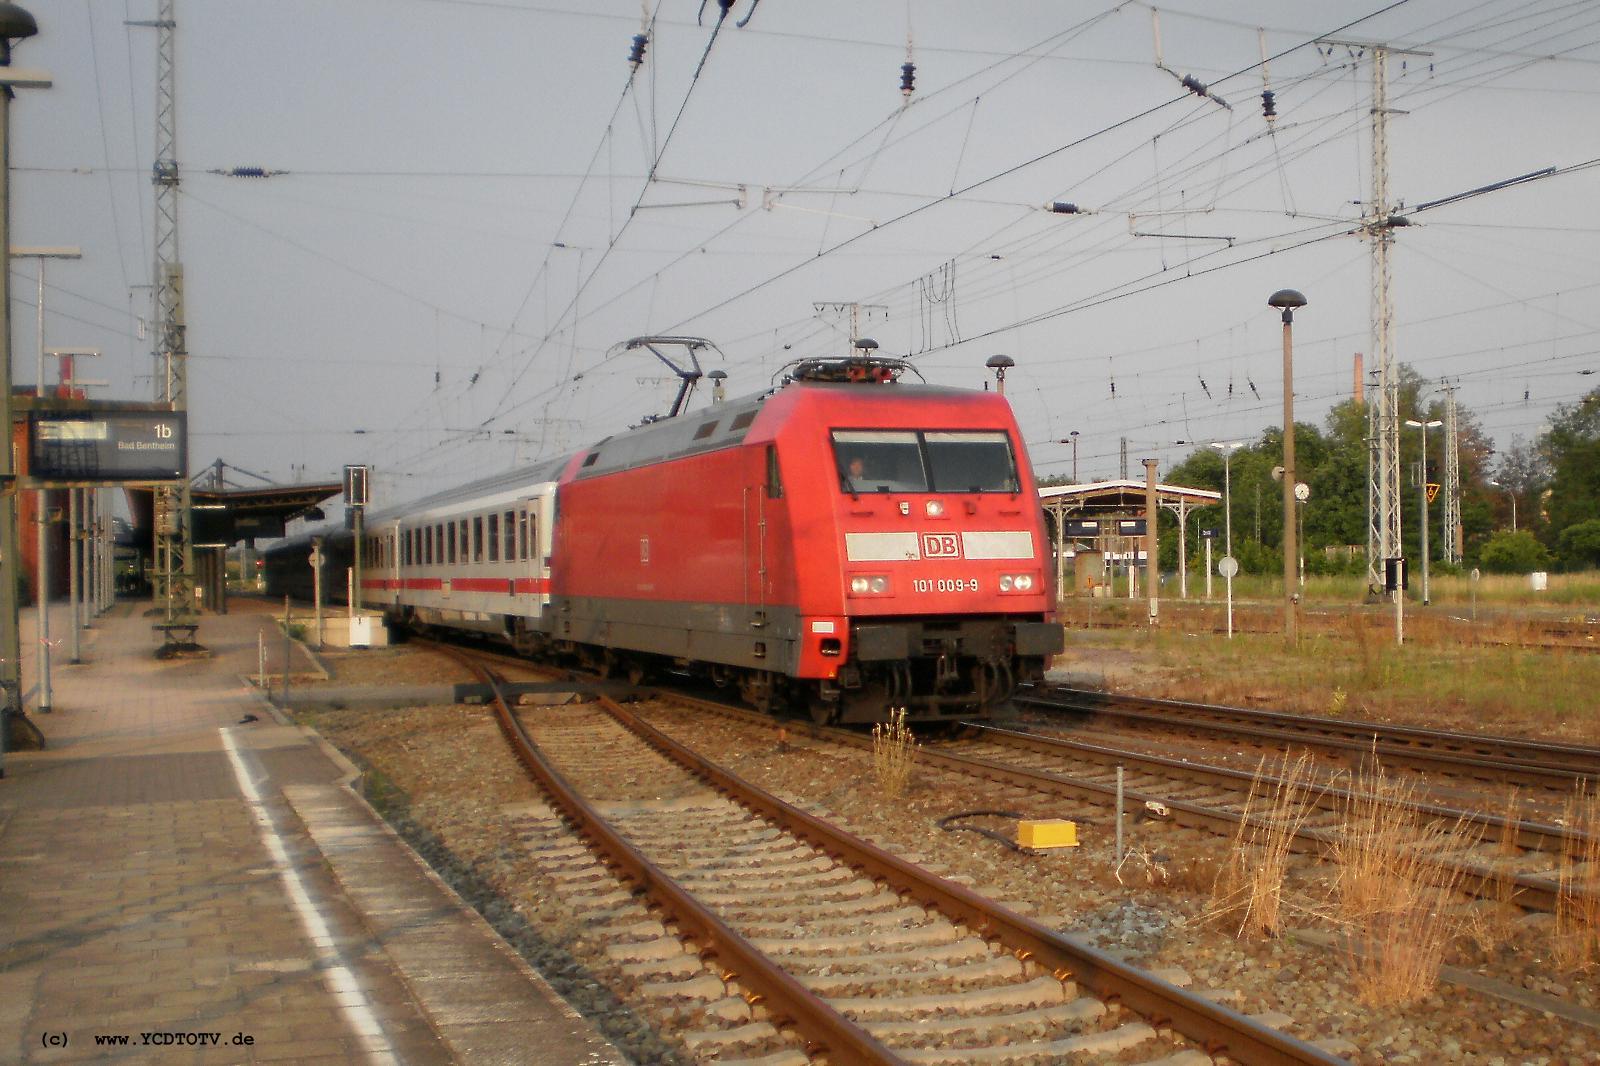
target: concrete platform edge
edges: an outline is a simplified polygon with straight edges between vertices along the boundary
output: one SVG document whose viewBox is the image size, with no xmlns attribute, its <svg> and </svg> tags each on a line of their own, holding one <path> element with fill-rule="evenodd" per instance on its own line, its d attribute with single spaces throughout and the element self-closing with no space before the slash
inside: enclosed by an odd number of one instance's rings
<svg viewBox="0 0 1600 1066">
<path fill-rule="evenodd" d="M 338 786 L 343 796 L 405 856 L 448 904 L 472 928 L 544 998 L 552 1002 L 569 1019 L 589 1024 L 597 1041 L 615 1052 L 615 1058 L 590 1060 L 597 1064 L 608 1062 L 624 1064 L 629 1061 L 563 996 L 473 907 L 372 807 L 356 786 L 363 773 L 345 755 L 312 728 L 295 724 L 296 728 L 344 772 Z M 397 972 L 420 1010 L 442 1040 L 451 1042 L 428 1003 L 419 993 L 415 979 L 391 958 Z M 309 839 L 316 839 L 289 790 L 284 793 Z M 318 845 L 330 872 L 342 889 L 349 890 L 336 864 Z M 375 936 L 377 932 L 367 915 L 356 907 L 364 927 Z M 273 707 L 274 716 L 281 720 L 283 716 Z"/>
</svg>

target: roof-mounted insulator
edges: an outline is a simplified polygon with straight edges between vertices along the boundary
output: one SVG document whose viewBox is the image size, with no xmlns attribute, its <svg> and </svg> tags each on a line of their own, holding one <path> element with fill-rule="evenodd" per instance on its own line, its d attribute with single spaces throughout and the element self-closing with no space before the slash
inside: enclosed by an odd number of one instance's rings
<svg viewBox="0 0 1600 1066">
<path fill-rule="evenodd" d="M 1271 90 L 1264 90 L 1261 95 L 1263 116 L 1269 122 L 1273 121 L 1277 116 L 1275 105 L 1275 93 Z"/>
<path fill-rule="evenodd" d="M 1081 213 L 1081 209 L 1075 203 L 1059 201 L 1054 201 L 1049 205 L 1049 209 L 1052 213 L 1067 214 L 1077 214 Z"/>
<path fill-rule="evenodd" d="M 644 60 L 648 39 L 647 35 L 642 32 L 633 36 L 632 41 L 632 46 L 628 61 L 632 69 L 636 72 Z"/>
<path fill-rule="evenodd" d="M 915 73 L 915 64 L 909 61 L 901 65 L 901 81 L 900 90 L 907 99 L 914 91 Z"/>
</svg>

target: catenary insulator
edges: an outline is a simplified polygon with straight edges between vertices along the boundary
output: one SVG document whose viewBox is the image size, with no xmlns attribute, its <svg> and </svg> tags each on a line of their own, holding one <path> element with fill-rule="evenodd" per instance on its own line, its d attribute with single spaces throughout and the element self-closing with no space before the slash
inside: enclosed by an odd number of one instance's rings
<svg viewBox="0 0 1600 1066">
<path fill-rule="evenodd" d="M 1075 203 L 1059 201 L 1055 201 L 1050 205 L 1049 209 L 1052 213 L 1071 214 L 1075 214 L 1080 213 L 1080 209 Z"/>
<path fill-rule="evenodd" d="M 641 33 L 633 36 L 631 52 L 628 61 L 632 68 L 636 71 L 643 62 L 648 41 L 647 35 Z"/>
<path fill-rule="evenodd" d="M 1270 121 L 1275 118 L 1277 114 L 1275 106 L 1275 93 L 1271 90 L 1264 90 L 1261 95 L 1262 99 L 1262 108 L 1264 118 Z"/>
<path fill-rule="evenodd" d="M 914 90 L 915 72 L 915 63 L 907 62 L 901 66 L 901 84 L 900 89 L 903 95 L 909 97 Z"/>
</svg>

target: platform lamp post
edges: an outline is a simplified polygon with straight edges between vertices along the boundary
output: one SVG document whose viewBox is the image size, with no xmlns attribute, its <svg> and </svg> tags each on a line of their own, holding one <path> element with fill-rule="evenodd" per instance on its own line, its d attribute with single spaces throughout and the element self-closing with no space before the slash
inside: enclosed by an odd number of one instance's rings
<svg viewBox="0 0 1600 1066">
<path fill-rule="evenodd" d="M 1000 395 L 1004 395 L 1004 382 L 1007 371 L 1016 365 L 1012 357 L 1001 354 L 997 354 L 988 358 L 985 365 L 994 372 L 996 379 L 996 384 L 997 391 Z"/>
<path fill-rule="evenodd" d="M 20 639 L 18 635 L 18 543 L 14 489 L 16 477 L 11 444 L 12 416 L 11 330 L 8 268 L 0 273 L 0 431 L 5 437 L 0 443 L 0 776 L 4 775 L 3 755 L 9 715 L 21 713 Z M 39 32 L 34 16 L 16 4 L 0 1 L 0 248 L 9 248 L 9 105 L 16 88 L 49 88 L 50 76 L 40 71 L 11 68 L 12 45 Z"/>
<path fill-rule="evenodd" d="M 1294 644 L 1298 639 L 1297 626 L 1298 596 L 1296 586 L 1295 486 L 1297 482 L 1295 459 L 1295 431 L 1293 410 L 1292 355 L 1292 333 L 1293 311 L 1308 302 L 1302 293 L 1292 289 L 1281 289 L 1271 295 L 1267 305 L 1280 310 L 1283 327 L 1283 407 L 1284 411 L 1282 492 L 1284 533 L 1283 543 L 1284 615 L 1284 632 L 1287 643 Z"/>
<path fill-rule="evenodd" d="M 1231 454 L 1247 442 L 1241 441 L 1226 442 L 1212 442 L 1211 446 L 1221 451 L 1224 462 L 1224 489 L 1223 500 L 1225 515 L 1225 553 L 1219 567 L 1225 580 L 1226 596 L 1227 638 L 1231 641 L 1233 634 L 1233 613 L 1232 580 L 1238 570 L 1237 560 L 1232 556 L 1231 543 Z"/>
<path fill-rule="evenodd" d="M 1429 570 L 1429 522 L 1427 488 L 1427 431 L 1432 428 L 1438 428 L 1444 424 L 1441 420 L 1422 421 L 1407 419 L 1405 425 L 1422 430 L 1421 466 L 1419 472 L 1419 507 L 1422 516 L 1421 535 L 1422 574 L 1423 582 L 1422 604 L 1426 606 L 1430 603 Z"/>
<path fill-rule="evenodd" d="M 1506 494 L 1510 503 L 1511 515 L 1511 522 L 1510 531 L 1514 534 L 1517 530 L 1517 504 L 1515 492 L 1509 487 L 1495 480 L 1488 480 L 1487 484 L 1496 488 L 1502 489 Z"/>
<path fill-rule="evenodd" d="M 1072 448 L 1072 484 L 1078 484 L 1078 445 L 1079 431 L 1071 430 L 1068 438 L 1056 440 L 1058 444 L 1070 444 Z"/>
</svg>

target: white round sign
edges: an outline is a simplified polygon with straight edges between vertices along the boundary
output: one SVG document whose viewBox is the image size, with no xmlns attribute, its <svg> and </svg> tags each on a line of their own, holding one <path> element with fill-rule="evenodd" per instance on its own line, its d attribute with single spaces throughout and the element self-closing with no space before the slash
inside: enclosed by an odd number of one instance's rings
<svg viewBox="0 0 1600 1066">
<path fill-rule="evenodd" d="M 1217 565 L 1219 574 L 1225 578 L 1231 578 L 1237 575 L 1239 569 L 1239 565 L 1236 559 L 1230 556 L 1223 556 L 1219 561 Z"/>
<path fill-rule="evenodd" d="M 1294 485 L 1293 493 L 1296 499 L 1301 502 L 1308 501 L 1310 494 L 1310 489 L 1308 484 L 1303 482 L 1299 482 Z"/>
</svg>

